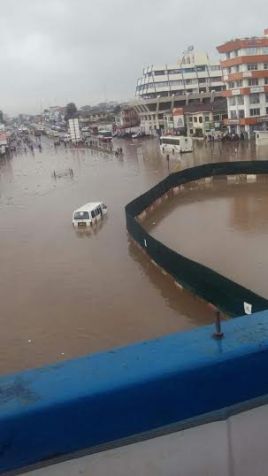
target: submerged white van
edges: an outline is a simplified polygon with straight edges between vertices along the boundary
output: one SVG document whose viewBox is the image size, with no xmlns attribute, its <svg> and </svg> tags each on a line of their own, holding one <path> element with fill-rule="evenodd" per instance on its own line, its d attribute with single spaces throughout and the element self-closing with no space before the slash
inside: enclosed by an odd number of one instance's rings
<svg viewBox="0 0 268 476">
<path fill-rule="evenodd" d="M 102 202 L 89 202 L 73 212 L 72 221 L 73 226 L 77 228 L 82 228 L 86 227 L 91 226 L 96 223 L 103 218 L 103 217 L 107 212 L 107 206 Z"/>
</svg>

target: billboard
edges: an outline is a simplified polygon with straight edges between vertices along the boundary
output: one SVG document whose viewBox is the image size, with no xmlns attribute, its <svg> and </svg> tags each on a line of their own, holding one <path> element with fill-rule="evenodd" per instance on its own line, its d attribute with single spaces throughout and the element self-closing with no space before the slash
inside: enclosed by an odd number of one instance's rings
<svg viewBox="0 0 268 476">
<path fill-rule="evenodd" d="M 174 128 L 176 129 L 180 129 L 185 127 L 184 117 L 183 108 L 173 108 L 173 118 Z"/>
<path fill-rule="evenodd" d="M 77 143 L 78 142 L 81 140 L 81 135 L 80 131 L 79 122 L 77 118 L 73 119 L 69 119 L 69 127 L 71 139 L 73 143 Z"/>
</svg>

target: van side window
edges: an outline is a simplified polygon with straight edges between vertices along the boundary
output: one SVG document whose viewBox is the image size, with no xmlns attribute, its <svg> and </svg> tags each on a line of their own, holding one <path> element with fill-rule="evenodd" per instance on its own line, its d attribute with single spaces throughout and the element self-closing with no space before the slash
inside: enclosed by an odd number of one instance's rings
<svg viewBox="0 0 268 476">
<path fill-rule="evenodd" d="M 95 216 L 95 211 L 93 209 L 91 213 L 93 219 Z"/>
</svg>

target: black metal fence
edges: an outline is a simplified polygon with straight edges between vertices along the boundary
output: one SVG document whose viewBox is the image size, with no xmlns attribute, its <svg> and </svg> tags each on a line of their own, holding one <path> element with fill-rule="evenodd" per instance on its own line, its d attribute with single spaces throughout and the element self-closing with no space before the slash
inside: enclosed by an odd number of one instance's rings
<svg viewBox="0 0 268 476">
<path fill-rule="evenodd" d="M 169 248 L 149 234 L 135 218 L 156 201 L 175 187 L 182 185 L 186 183 L 208 177 L 245 174 L 250 175 L 268 174 L 268 161 L 239 161 L 231 162 L 208 164 L 184 170 L 170 175 L 146 192 L 125 206 L 127 229 L 132 238 L 143 247 L 151 258 L 185 288 L 209 302 L 225 313 L 233 317 L 245 314 L 244 306 L 246 302 L 252 306 L 252 312 L 260 311 L 268 308 L 268 300 L 201 264 L 189 259 Z"/>
</svg>

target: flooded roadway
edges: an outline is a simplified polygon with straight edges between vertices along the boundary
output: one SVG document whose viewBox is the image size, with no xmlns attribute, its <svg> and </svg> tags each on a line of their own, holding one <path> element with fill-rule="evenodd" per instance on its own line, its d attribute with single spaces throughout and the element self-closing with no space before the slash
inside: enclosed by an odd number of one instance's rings
<svg viewBox="0 0 268 476">
<path fill-rule="evenodd" d="M 147 222 L 147 228 L 153 236 L 171 248 L 196 261 L 210 267 L 227 277 L 263 296 L 268 298 L 268 256 L 267 252 L 268 230 L 268 216 L 267 212 L 268 196 L 268 181 L 257 183 L 229 184 L 225 181 L 216 180 L 206 189 L 186 189 L 150 217 Z"/>
<path fill-rule="evenodd" d="M 66 149 L 62 146 L 56 149 L 44 138 L 42 151 L 29 152 L 0 160 L 0 213 L 1 219 L 0 252 L 1 271 L 0 277 L 1 321 L 0 348 L 0 372 L 4 373 L 45 364 L 136 341 L 151 338 L 211 322 L 214 317 L 208 307 L 186 292 L 181 293 L 129 242 L 125 226 L 124 205 L 167 175 L 167 162 L 160 156 L 158 140 L 132 141 L 120 141 L 117 145 L 123 146 L 124 156 L 119 158 L 99 152 Z M 252 284 L 241 282 L 245 273 L 245 267 L 229 269 L 223 268 L 227 260 L 216 258 L 220 247 L 223 258 L 226 236 L 223 230 L 230 219 L 232 196 L 220 196 L 221 208 L 215 204 L 217 193 L 198 202 L 186 203 L 185 208 L 180 206 L 159 223 L 159 229 L 153 230 L 165 241 L 194 258 L 191 253 L 195 251 L 199 257 L 212 260 L 208 264 L 246 285 L 255 285 L 254 290 L 264 293 L 266 287 L 252 278 Z M 197 144 L 194 153 L 183 157 L 183 166 L 197 165 L 205 162 L 254 158 L 256 154 L 254 146 L 227 144 L 225 148 L 220 144 L 209 145 Z M 87 234 L 77 234 L 71 226 L 71 212 L 85 202 L 99 200 L 106 202 L 109 208 L 108 216 L 94 232 Z M 238 242 L 245 232 L 239 228 L 242 212 L 245 229 L 250 218 L 238 205 L 233 215 L 231 239 Z M 203 212 L 207 223 L 213 223 L 215 215 L 223 228 L 212 227 L 214 239 L 217 245 L 214 250 L 211 246 L 211 236 L 207 243 Z M 253 219 L 250 245 L 262 234 Z M 256 185 L 248 201 L 260 204 L 258 191 Z M 170 166 L 174 171 L 178 168 L 178 162 L 171 157 Z M 242 205 L 248 197 L 238 191 Z M 265 158 L 265 149 L 257 153 L 257 158 Z M 265 207 L 259 222 L 265 220 Z M 189 226 L 199 223 L 197 231 Z M 264 186 L 262 200 L 267 200 Z M 240 250 L 241 263 L 245 253 Z M 203 237 L 196 236 L 202 229 Z M 231 243 L 228 253 L 233 253 Z M 67 172 L 71 167 L 73 176 Z"/>
</svg>

